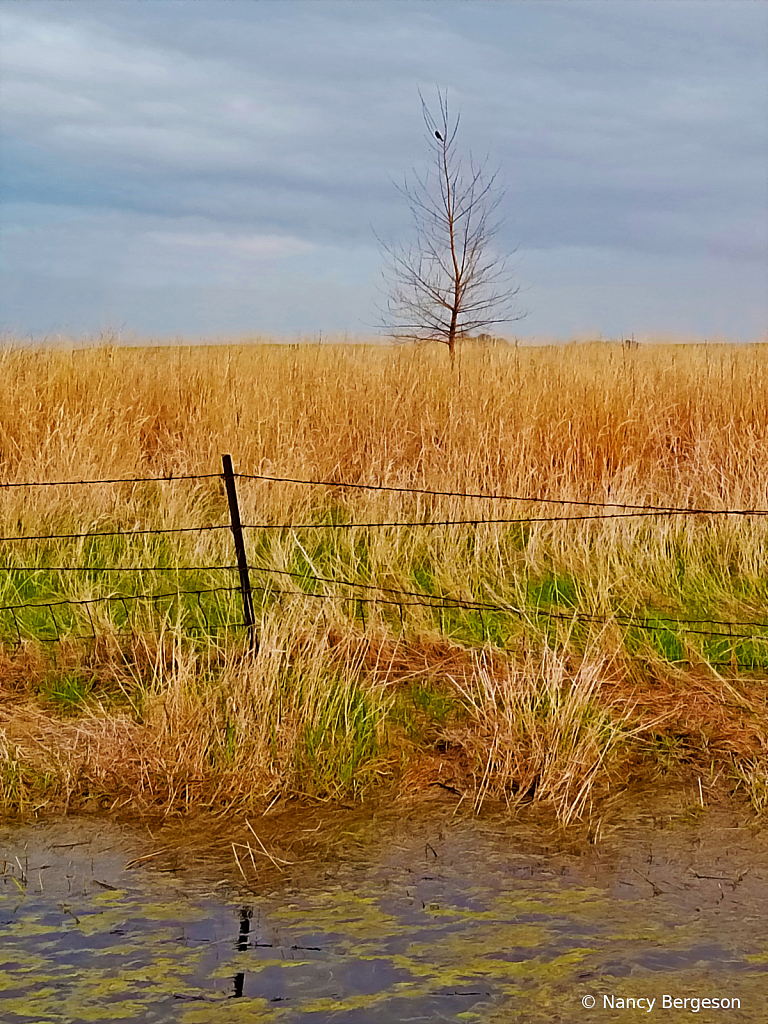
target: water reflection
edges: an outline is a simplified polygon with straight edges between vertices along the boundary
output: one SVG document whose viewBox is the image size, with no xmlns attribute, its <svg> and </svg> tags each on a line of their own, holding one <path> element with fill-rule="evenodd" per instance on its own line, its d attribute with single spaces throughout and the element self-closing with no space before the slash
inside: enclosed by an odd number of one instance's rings
<svg viewBox="0 0 768 1024">
<path fill-rule="evenodd" d="M 236 949 L 241 952 L 247 950 L 249 944 L 250 924 L 253 913 L 251 906 L 245 906 L 240 909 L 240 919 L 238 939 L 236 945 Z M 239 998 L 243 996 L 244 972 L 239 972 L 234 975 L 234 989 L 233 998 Z"/>
<path fill-rule="evenodd" d="M 5 968 L 0 987 L 2 1024 L 63 1024 L 124 1019 L 185 1024 L 229 1024 L 233 1021 L 290 1024 L 389 1024 L 396 1020 L 505 1022 L 518 1018 L 534 1024 L 585 1019 L 582 996 L 632 996 L 730 995 L 742 1002 L 728 1020 L 768 1020 L 768 844 L 764 835 L 734 820 L 711 816 L 698 823 L 670 825 L 659 816 L 616 826 L 599 844 L 573 843 L 545 830 L 524 830 L 505 821 L 462 821 L 438 813 L 389 822 L 348 839 L 355 854 L 296 873 L 257 877 L 248 885 L 223 871 L 221 863 L 186 868 L 176 848 L 166 861 L 157 851 L 173 847 L 170 837 L 149 847 L 138 833 L 92 819 L 51 825 L 0 828 L 0 938 Z M 665 1011 L 664 1021 L 690 1020 L 690 1012 Z M 701 1008 L 696 1020 L 717 1020 Z"/>
</svg>

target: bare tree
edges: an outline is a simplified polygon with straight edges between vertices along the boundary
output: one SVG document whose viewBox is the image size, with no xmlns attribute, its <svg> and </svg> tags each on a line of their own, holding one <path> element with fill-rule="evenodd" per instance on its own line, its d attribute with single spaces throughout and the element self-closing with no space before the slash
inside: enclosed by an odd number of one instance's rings
<svg viewBox="0 0 768 1024">
<path fill-rule="evenodd" d="M 384 276 L 389 291 L 381 325 L 401 340 L 436 341 L 447 344 L 453 368 L 457 343 L 481 328 L 516 321 L 527 315 L 515 309 L 515 299 L 519 291 L 507 269 L 507 259 L 492 244 L 503 222 L 494 216 L 505 195 L 496 183 L 497 173 L 487 176 L 484 165 L 476 165 L 470 153 L 468 171 L 458 156 L 456 142 L 460 117 L 449 120 L 447 93 L 438 93 L 439 114 L 436 121 L 419 91 L 433 162 L 424 178 L 413 172 L 415 183 L 405 177 L 403 186 L 395 186 L 408 203 L 415 223 L 415 239 L 409 247 L 393 247 L 377 239 L 388 260 Z"/>
</svg>

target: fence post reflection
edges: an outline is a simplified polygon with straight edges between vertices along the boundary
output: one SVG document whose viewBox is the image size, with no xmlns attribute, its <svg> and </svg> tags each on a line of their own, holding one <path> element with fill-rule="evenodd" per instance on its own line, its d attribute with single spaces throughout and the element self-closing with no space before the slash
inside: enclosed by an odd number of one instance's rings
<svg viewBox="0 0 768 1024">
<path fill-rule="evenodd" d="M 238 951 L 244 951 L 248 948 L 250 928 L 250 921 L 252 917 L 252 907 L 245 906 L 241 908 L 240 912 L 239 933 L 236 947 Z M 233 998 L 238 998 L 243 996 L 244 977 L 244 972 L 239 972 L 234 975 L 233 981 L 234 987 Z"/>
</svg>

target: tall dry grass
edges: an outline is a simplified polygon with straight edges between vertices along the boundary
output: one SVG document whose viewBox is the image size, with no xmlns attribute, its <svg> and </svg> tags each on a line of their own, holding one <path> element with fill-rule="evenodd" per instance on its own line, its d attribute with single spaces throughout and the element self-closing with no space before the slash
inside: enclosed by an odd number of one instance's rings
<svg viewBox="0 0 768 1024">
<path fill-rule="evenodd" d="M 562 823 L 567 824 L 582 813 L 602 768 L 622 739 L 622 730 L 597 697 L 606 668 L 604 657 L 586 658 L 577 666 L 569 665 L 563 655 L 546 647 L 535 658 L 530 655 L 521 663 L 507 666 L 503 672 L 494 671 L 485 657 L 477 657 L 470 676 L 463 680 L 451 679 L 465 701 L 473 725 L 467 743 L 479 746 L 483 771 L 474 799 L 475 810 L 479 810 L 488 792 L 510 803 L 531 797 L 551 801 Z"/>
<path fill-rule="evenodd" d="M 100 347 L 69 351 L 5 347 L 0 353 L 0 479 L 4 483 L 219 473 L 224 451 L 243 473 L 527 497 L 523 503 L 239 480 L 242 519 L 254 524 L 387 521 L 545 517 L 565 511 L 543 499 L 598 501 L 606 513 L 621 502 L 725 509 L 768 508 L 768 346 L 579 345 L 541 348 L 464 347 L 460 376 L 451 374 L 444 352 L 427 348 L 320 346 Z M 451 527 L 249 532 L 253 564 L 304 575 L 331 598 L 335 591 L 315 578 L 339 576 L 383 586 L 489 601 L 524 609 L 523 617 L 458 623 L 454 643 L 492 639 L 505 647 L 510 663 L 494 677 L 480 662 L 451 691 L 474 734 L 481 794 L 535 793 L 553 801 L 564 820 L 581 809 L 616 742 L 618 725 L 598 712 L 601 657 L 614 675 L 639 676 L 633 658 L 658 667 L 676 659 L 713 660 L 704 640 L 684 634 L 624 636 L 618 626 L 545 631 L 535 614 L 542 606 L 589 613 L 660 613 L 765 619 L 768 590 L 765 517 L 722 516 Z M 393 638 L 404 628 L 406 637 L 436 639 L 440 630 L 433 610 L 410 606 L 398 624 L 385 606 L 369 606 L 364 622 L 348 602 L 292 597 L 287 604 L 262 607 L 263 652 L 249 668 L 224 656 L 214 668 L 177 633 L 177 654 L 167 660 L 168 633 L 157 627 L 155 664 L 142 664 L 121 714 L 141 731 L 145 785 L 168 806 L 180 799 L 242 800 L 246 789 L 265 799 L 278 788 L 322 796 L 363 788 L 385 765 L 390 692 L 355 659 L 340 662 L 330 636 Z M 226 501 L 219 478 L 194 481 L 0 490 L 0 531 L 3 535 L 109 529 L 167 528 L 227 523 Z M 123 564 L 227 565 L 232 561 L 228 531 L 181 535 L 160 549 L 151 538 L 126 544 L 71 542 L 4 547 L 4 565 L 80 563 Z M 103 593 L 104 579 L 55 578 L 73 598 Z M 24 774 L 12 728 L 6 737 L 12 785 L 21 786 Z M 37 773 L 57 772 L 54 754 L 28 761 Z M 16 573 L 12 589 L 0 590 L 1 605 L 23 593 Z M 759 642 L 747 652 L 756 664 L 767 655 Z M 115 711 L 87 711 L 104 722 Z M 98 626 L 109 632 L 109 613 Z"/>
<path fill-rule="evenodd" d="M 0 355 L 0 476 L 5 482 L 219 473 L 221 453 L 231 452 L 238 472 L 444 490 L 510 494 L 533 498 L 524 504 L 240 481 L 242 520 L 253 523 L 318 523 L 326 513 L 358 522 L 562 516 L 569 508 L 536 502 L 547 497 L 601 502 L 651 504 L 723 509 L 768 508 L 768 348 L 764 346 L 651 346 L 630 350 L 609 343 L 545 348 L 465 347 L 460 384 L 436 349 L 332 346 L 179 347 L 138 350 L 109 347 L 67 352 L 5 348 Z M 361 563 L 360 545 L 371 581 L 412 588 L 412 566 L 427 564 L 434 587 L 458 597 L 471 592 L 524 604 L 529 578 L 547 573 L 584 583 L 577 603 L 599 613 L 618 603 L 630 612 L 661 597 L 661 610 L 752 618 L 766 602 L 765 518 L 717 518 L 616 518 L 597 523 L 535 523 L 513 536 L 508 527 L 489 524 L 472 529 L 347 531 L 321 540 L 334 554 L 320 559 L 321 568 L 354 571 Z M 228 522 L 220 479 L 191 482 L 0 490 L 0 523 L 6 533 L 181 527 Z M 230 538 L 222 532 L 180 537 L 173 544 L 187 562 L 231 563 Z M 306 533 L 301 544 L 272 533 L 253 538 L 253 545 L 273 567 L 290 571 L 315 542 Z M 151 565 L 157 542 L 146 541 L 143 558 Z"/>
<path fill-rule="evenodd" d="M 767 346 L 651 346 L 628 350 L 609 343 L 542 348 L 464 348 L 460 386 L 439 350 L 424 348 L 324 346 L 183 347 L 136 350 L 111 347 L 66 351 L 4 348 L 0 354 L 0 470 L 4 481 L 220 472 L 220 453 L 231 451 L 239 470 L 452 490 L 468 489 L 552 497 L 725 506 L 767 505 L 768 353 Z M 289 488 L 260 488 L 258 506 L 269 514 L 300 494 Z M 47 512 L 55 495 L 44 493 L 36 507 Z M 90 509 L 99 499 L 91 492 L 82 507 Z"/>
</svg>

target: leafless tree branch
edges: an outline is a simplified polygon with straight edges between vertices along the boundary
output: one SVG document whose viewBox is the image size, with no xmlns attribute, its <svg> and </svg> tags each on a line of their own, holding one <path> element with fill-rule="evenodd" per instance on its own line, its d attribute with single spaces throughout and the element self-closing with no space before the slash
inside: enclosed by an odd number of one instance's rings
<svg viewBox="0 0 768 1024">
<path fill-rule="evenodd" d="M 433 165 L 423 178 L 415 170 L 410 181 L 406 174 L 403 185 L 394 185 L 409 205 L 415 229 L 415 241 L 408 247 L 389 245 L 376 236 L 386 260 L 384 275 L 388 295 L 381 326 L 402 340 L 437 341 L 448 346 L 453 367 L 457 343 L 479 329 L 517 321 L 527 314 L 518 310 L 515 301 L 519 289 L 506 265 L 509 257 L 500 253 L 493 244 L 503 222 L 496 216 L 505 194 L 497 184 L 497 173 L 487 175 L 484 165 L 477 165 L 470 154 L 468 168 L 462 162 L 456 150 L 460 116 L 450 119 L 447 94 L 438 90 L 438 114 L 435 118 L 419 92 Z"/>
</svg>

